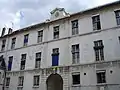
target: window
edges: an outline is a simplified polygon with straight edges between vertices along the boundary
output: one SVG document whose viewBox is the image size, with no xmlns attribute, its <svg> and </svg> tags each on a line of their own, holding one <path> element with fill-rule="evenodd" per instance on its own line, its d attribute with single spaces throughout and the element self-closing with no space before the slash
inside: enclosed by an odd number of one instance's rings
<svg viewBox="0 0 120 90">
<path fill-rule="evenodd" d="M 75 35 L 79 33 L 78 28 L 78 20 L 73 20 L 75 21 L 71 21 L 72 25 L 72 35 Z"/>
<path fill-rule="evenodd" d="M 57 27 L 54 27 L 53 36 L 54 34 L 53 39 L 58 39 L 59 37 L 59 26 L 55 26 Z"/>
<path fill-rule="evenodd" d="M 13 38 L 12 41 L 11 45 L 11 49 L 14 49 L 15 47 L 16 38 Z"/>
<path fill-rule="evenodd" d="M 2 44 L 1 51 L 4 51 L 5 49 L 6 40 L 2 40 Z"/>
<path fill-rule="evenodd" d="M 119 40 L 119 44 L 120 42 L 120 36 L 118 38 Z"/>
<path fill-rule="evenodd" d="M 52 66 L 58 66 L 59 64 L 59 48 L 54 48 L 52 52 L 53 52 L 52 55 Z"/>
<path fill-rule="evenodd" d="M 59 54 L 59 48 L 55 48 L 54 50 L 53 48 L 53 54 Z"/>
<path fill-rule="evenodd" d="M 102 40 L 97 40 L 99 41 L 94 41 L 94 49 L 95 53 L 96 61 L 100 61 L 104 60 L 104 48 Z"/>
<path fill-rule="evenodd" d="M 77 45 L 72 45 L 72 63 L 75 64 L 79 63 L 79 44 L 75 44 Z"/>
<path fill-rule="evenodd" d="M 9 57 L 8 66 L 8 71 L 11 71 L 13 59 L 13 56 L 11 56 Z"/>
<path fill-rule="evenodd" d="M 40 68 L 41 62 L 41 52 L 37 53 L 36 52 L 36 57 L 35 68 Z"/>
<path fill-rule="evenodd" d="M 97 71 L 96 75 L 97 73 L 97 83 L 106 83 L 106 72 L 104 71 Z"/>
<path fill-rule="evenodd" d="M 9 86 L 10 82 L 10 77 L 7 77 L 6 80 L 6 86 Z"/>
<path fill-rule="evenodd" d="M 120 25 L 120 10 L 116 10 L 118 11 L 115 11 L 116 19 L 117 25 Z"/>
<path fill-rule="evenodd" d="M 38 41 L 37 39 L 38 43 L 41 42 L 42 42 L 43 36 L 43 29 L 42 31 L 38 31 Z"/>
<path fill-rule="evenodd" d="M 18 86 L 23 86 L 24 78 L 24 76 L 20 76 L 18 79 Z"/>
<path fill-rule="evenodd" d="M 26 54 L 22 54 L 21 57 L 21 65 L 20 70 L 24 70 L 25 68 L 26 56 Z"/>
<path fill-rule="evenodd" d="M 80 84 L 80 73 L 76 73 L 72 75 L 72 79 L 73 85 Z"/>
<path fill-rule="evenodd" d="M 27 35 L 24 35 L 24 46 L 27 46 L 28 42 L 28 40 L 29 34 L 25 34 Z"/>
<path fill-rule="evenodd" d="M 39 76 L 34 76 L 34 84 L 32 85 L 36 86 L 39 86 Z"/>
<path fill-rule="evenodd" d="M 100 30 L 101 28 L 100 20 L 100 16 L 98 14 L 97 16 L 93 16 L 92 18 L 93 26 L 93 30 Z"/>
</svg>

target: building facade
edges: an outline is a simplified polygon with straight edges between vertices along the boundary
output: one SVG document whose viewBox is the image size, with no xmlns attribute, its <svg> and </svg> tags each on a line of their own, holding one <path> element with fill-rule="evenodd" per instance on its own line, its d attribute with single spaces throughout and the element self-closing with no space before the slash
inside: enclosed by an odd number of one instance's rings
<svg viewBox="0 0 120 90">
<path fill-rule="evenodd" d="M 64 8 L 57 8 L 51 12 L 51 18 L 41 23 L 34 25 L 12 32 L 10 32 L 6 35 L 2 35 L 0 38 L 0 46 L 1 44 L 0 51 L 1 49 L 0 55 L 3 55 L 6 62 L 7 68 L 6 79 L 5 90 L 120 90 L 120 2 L 118 1 L 113 3 L 112 3 L 87 10 L 73 14 L 69 14 L 65 12 Z"/>
</svg>

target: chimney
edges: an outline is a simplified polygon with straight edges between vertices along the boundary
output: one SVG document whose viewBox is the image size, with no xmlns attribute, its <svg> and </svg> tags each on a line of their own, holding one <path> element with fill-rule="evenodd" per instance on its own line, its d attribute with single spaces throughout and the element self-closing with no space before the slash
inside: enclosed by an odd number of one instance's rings
<svg viewBox="0 0 120 90">
<path fill-rule="evenodd" d="M 5 35 L 5 30 L 6 30 L 5 26 L 2 30 L 1 37 Z"/>
<path fill-rule="evenodd" d="M 12 32 L 12 28 L 9 28 L 8 30 L 8 34 L 11 34 Z"/>
</svg>

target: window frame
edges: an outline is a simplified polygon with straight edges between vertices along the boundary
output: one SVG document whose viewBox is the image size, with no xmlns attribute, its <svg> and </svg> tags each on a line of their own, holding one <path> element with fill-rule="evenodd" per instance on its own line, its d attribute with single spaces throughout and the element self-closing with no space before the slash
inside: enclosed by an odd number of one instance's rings
<svg viewBox="0 0 120 90">
<path fill-rule="evenodd" d="M 39 86 L 40 84 L 40 75 L 37 75 L 33 76 L 33 86 Z M 38 80 L 38 81 L 37 82 L 37 80 Z"/>
<path fill-rule="evenodd" d="M 11 48 L 12 49 L 16 48 L 15 47 L 16 41 L 16 37 L 14 37 L 13 39 L 12 37 Z"/>
<path fill-rule="evenodd" d="M 43 30 L 42 30 L 38 31 L 37 43 L 38 42 L 39 43 L 43 41 Z"/>
<path fill-rule="evenodd" d="M 71 50 L 72 54 L 72 64 L 76 64 L 80 63 L 80 48 L 79 44 L 76 44 L 71 46 L 72 48 L 72 52 Z M 77 58 L 76 59 L 76 57 L 77 57 Z"/>
<path fill-rule="evenodd" d="M 92 18 L 93 31 L 101 30 L 101 22 L 100 15 L 98 13 L 97 15 L 93 15 Z M 96 18 L 97 18 L 97 19 L 96 20 Z"/>
<path fill-rule="evenodd" d="M 6 81 L 5 86 L 8 87 L 10 86 L 10 77 L 6 77 Z"/>
<path fill-rule="evenodd" d="M 120 8 L 119 10 L 115 10 L 114 12 L 115 14 L 116 22 L 119 27 L 120 23 Z M 119 13 L 119 16 L 117 16 L 117 13 Z M 118 21 L 119 21 L 119 22 L 118 23 Z"/>
<path fill-rule="evenodd" d="M 72 27 L 72 35 L 75 35 L 79 34 L 79 24 L 78 19 L 71 21 Z M 74 24 L 75 24 L 75 25 L 74 26 Z"/>
<path fill-rule="evenodd" d="M 53 29 L 53 39 L 59 39 L 60 30 L 59 32 L 60 28 L 60 26 L 58 25 L 59 26 L 54 26 Z"/>
<path fill-rule="evenodd" d="M 104 47 L 103 40 L 96 40 L 98 41 L 94 41 L 94 48 L 93 46 L 95 54 L 95 59 L 97 62 L 102 61 L 104 61 Z"/>
<path fill-rule="evenodd" d="M 35 55 L 35 68 L 40 68 L 41 64 L 41 58 L 42 52 L 37 52 Z M 40 54 L 40 57 L 37 57 L 37 54 Z M 39 66 L 36 65 L 38 65 L 37 61 L 38 63 L 39 61 Z"/>
<path fill-rule="evenodd" d="M 20 70 L 25 70 L 25 66 L 27 57 L 27 54 L 21 54 L 21 65 L 20 63 L 21 67 L 20 65 Z M 22 57 L 25 55 L 25 58 Z M 24 64 L 23 65 L 23 63 L 24 63 Z"/>
<path fill-rule="evenodd" d="M 4 39 L 2 40 L 1 51 L 5 51 L 6 41 L 6 39 Z"/>
<path fill-rule="evenodd" d="M 8 71 L 11 71 L 12 67 L 13 60 L 13 56 L 9 56 L 8 66 L 11 61 L 11 68 L 8 67 Z M 12 58 L 12 59 L 11 60 L 11 58 Z"/>
<path fill-rule="evenodd" d="M 28 45 L 29 35 L 30 34 L 26 34 L 25 36 L 24 34 L 24 42 L 23 46 L 27 46 Z"/>
<path fill-rule="evenodd" d="M 96 73 L 97 80 L 97 84 L 100 84 L 107 83 L 106 80 L 106 70 L 97 70 Z M 98 74 L 104 74 L 104 76 L 103 75 L 99 77 Z M 103 78 L 104 77 L 104 81 Z M 99 82 L 99 80 L 100 80 L 100 81 Z"/>
<path fill-rule="evenodd" d="M 24 76 L 19 76 L 18 79 L 18 86 L 23 86 L 24 82 Z"/>
<path fill-rule="evenodd" d="M 75 72 L 73 73 L 72 74 L 72 85 L 80 85 L 80 72 Z M 74 76 L 78 76 L 77 75 L 79 76 L 79 80 L 77 79 L 75 79 L 79 81 L 74 82 Z M 79 83 L 78 84 L 78 82 L 79 82 Z"/>
</svg>

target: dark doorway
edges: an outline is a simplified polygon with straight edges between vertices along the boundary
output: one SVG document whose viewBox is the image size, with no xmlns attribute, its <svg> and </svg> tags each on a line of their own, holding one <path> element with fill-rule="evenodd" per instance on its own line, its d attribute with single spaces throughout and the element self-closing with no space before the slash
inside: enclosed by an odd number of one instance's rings
<svg viewBox="0 0 120 90">
<path fill-rule="evenodd" d="M 62 77 L 58 74 L 51 74 L 47 79 L 46 83 L 47 85 L 47 90 L 63 90 L 63 81 Z"/>
</svg>

